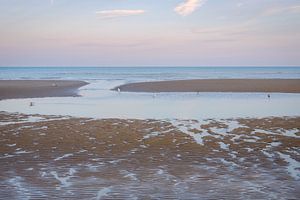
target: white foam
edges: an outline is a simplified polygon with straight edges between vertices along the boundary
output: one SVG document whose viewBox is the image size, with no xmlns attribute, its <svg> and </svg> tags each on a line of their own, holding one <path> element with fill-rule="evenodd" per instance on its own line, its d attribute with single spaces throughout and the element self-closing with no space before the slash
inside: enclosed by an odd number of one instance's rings
<svg viewBox="0 0 300 200">
<path fill-rule="evenodd" d="M 48 174 L 46 172 L 40 172 L 41 177 L 44 177 Z"/>
<path fill-rule="evenodd" d="M 98 165 L 96 166 L 97 165 L 87 164 L 86 167 L 87 167 L 89 171 L 94 172 L 96 172 L 97 171 L 99 166 Z"/>
<path fill-rule="evenodd" d="M 70 177 L 71 179 L 76 172 L 76 170 L 72 168 L 70 168 L 68 174 L 68 176 L 63 177 L 59 177 L 56 171 L 51 171 L 50 174 L 54 176 L 54 178 L 60 182 L 62 188 L 63 187 L 68 187 L 72 185 L 72 184 L 70 181 L 69 183 Z M 60 189 L 60 187 L 57 188 Z"/>
<path fill-rule="evenodd" d="M 273 158 L 274 156 L 275 155 L 264 150 L 262 150 L 262 153 L 268 157 L 269 158 Z"/>
<path fill-rule="evenodd" d="M 125 160 L 127 159 L 118 159 L 116 160 L 108 161 L 108 163 L 112 164 L 116 164 Z"/>
<path fill-rule="evenodd" d="M 271 135 L 282 135 L 288 137 L 300 138 L 300 135 L 296 135 L 296 133 L 299 133 L 299 130 L 295 128 L 296 129 L 280 129 L 275 132 L 261 129 L 256 129 L 252 132 L 257 132 L 266 134 Z"/>
<path fill-rule="evenodd" d="M 239 153 L 235 151 L 232 151 L 228 154 L 234 159 L 238 156 L 235 156 Z"/>
<path fill-rule="evenodd" d="M 42 121 L 46 119 L 42 117 L 30 116 L 29 116 L 26 121 L 27 122 L 32 122 L 30 123 Z"/>
<path fill-rule="evenodd" d="M 285 154 L 278 152 L 278 153 L 283 160 L 284 158 L 284 161 L 288 163 L 287 172 L 288 170 L 288 172 L 294 179 L 299 180 L 300 180 L 300 162 L 299 162 L 296 160 L 290 157 L 292 156 Z"/>
<path fill-rule="evenodd" d="M 16 146 L 16 144 L 7 144 L 8 147 L 12 147 Z"/>
<path fill-rule="evenodd" d="M 0 159 L 11 158 L 11 157 L 15 157 L 15 155 L 5 154 L 3 155 L 5 156 L 0 157 Z"/>
<path fill-rule="evenodd" d="M 258 141 L 254 139 L 243 139 L 244 142 L 255 143 Z"/>
<path fill-rule="evenodd" d="M 223 128 L 213 127 L 208 128 L 214 133 L 219 134 L 217 135 L 223 136 L 228 135 L 228 128 Z"/>
<path fill-rule="evenodd" d="M 24 119 L 20 120 L 22 121 L 12 122 L 0 122 L 0 126 L 2 126 L 14 124 L 30 123 L 37 122 L 44 120 L 45 118 L 33 116 L 28 116 L 28 118 Z"/>
<path fill-rule="evenodd" d="M 201 124 L 198 122 L 188 120 L 171 120 L 172 125 L 174 126 L 180 131 L 190 136 L 194 139 L 197 144 L 204 145 L 203 140 L 204 137 L 212 135 L 205 130 L 199 130 Z M 192 130 L 197 130 L 200 132 L 196 133 L 195 133 L 190 130 L 194 129 Z"/>
<path fill-rule="evenodd" d="M 227 128 L 214 128 L 215 131 L 214 132 L 220 135 L 221 135 L 225 136 L 229 134 L 234 130 L 237 128 L 240 128 L 247 127 L 242 125 L 237 121 L 232 119 L 230 120 L 219 120 L 219 122 L 221 122 L 225 124 L 226 126 L 227 124 Z"/>
<path fill-rule="evenodd" d="M 281 145 L 283 143 L 279 142 L 272 142 L 269 144 L 273 147 L 277 147 Z"/>
<path fill-rule="evenodd" d="M 51 172 L 50 172 L 55 178 L 56 179 L 58 180 L 63 187 L 68 187 L 72 184 L 67 181 L 71 178 L 69 176 L 65 177 L 59 177 L 57 173 L 58 172 L 53 171 Z"/>
<path fill-rule="evenodd" d="M 77 152 L 78 153 L 83 153 L 89 151 L 87 150 L 83 149 Z"/>
<path fill-rule="evenodd" d="M 228 131 L 231 132 L 235 129 L 238 128 L 247 128 L 247 126 L 241 125 L 238 121 L 234 120 L 226 120 L 226 125 L 228 125 Z"/>
<path fill-rule="evenodd" d="M 248 148 L 243 148 L 247 150 L 247 152 L 253 152 L 255 150 L 250 148 L 246 147 Z"/>
<path fill-rule="evenodd" d="M 54 161 L 58 161 L 65 158 L 72 156 L 74 155 L 71 153 L 68 154 L 66 154 L 60 157 L 58 157 L 55 159 L 54 160 Z"/>
<path fill-rule="evenodd" d="M 157 175 L 163 175 L 164 174 L 164 170 L 160 169 L 157 171 Z"/>
<path fill-rule="evenodd" d="M 110 187 L 106 187 L 108 188 L 104 188 L 98 191 L 96 198 L 96 200 L 99 200 L 103 198 L 104 197 L 105 197 L 112 191 Z"/>
<path fill-rule="evenodd" d="M 229 145 L 222 142 L 217 142 L 220 144 L 220 148 L 225 150 L 229 150 Z"/>
<path fill-rule="evenodd" d="M 235 120 L 224 120 L 220 119 L 222 120 L 217 121 L 227 126 L 227 128 L 210 127 L 206 129 L 200 127 L 204 125 L 208 125 L 211 123 L 209 120 L 204 121 L 186 120 L 170 120 L 173 126 L 174 126 L 179 130 L 184 133 L 193 137 L 195 141 L 199 144 L 203 145 L 203 138 L 207 136 L 209 136 L 213 137 L 217 139 L 222 139 L 225 137 L 223 136 L 233 135 L 231 132 L 235 129 L 241 127 L 247 127 L 242 125 L 237 121 Z M 228 145 L 222 142 L 220 142 L 220 147 L 225 150 L 226 150 L 230 149 Z M 240 138 L 243 135 L 234 135 L 234 137 L 230 139 L 233 141 Z M 260 138 L 253 136 L 252 138 L 256 139 L 260 139 Z M 249 141 L 253 142 L 255 140 L 249 140 Z"/>
<path fill-rule="evenodd" d="M 69 173 L 71 176 L 75 174 L 76 172 L 77 171 L 73 168 L 70 168 L 69 171 Z"/>
<path fill-rule="evenodd" d="M 220 161 L 224 164 L 230 167 L 237 167 L 239 166 L 235 163 L 231 161 L 227 161 L 226 159 L 222 158 L 220 158 Z"/>
<path fill-rule="evenodd" d="M 296 135 L 296 133 L 300 133 L 300 131 L 297 129 L 292 129 L 288 130 L 282 130 L 284 131 L 283 134 L 285 136 L 291 137 L 300 138 L 300 134 L 298 135 Z"/>
<path fill-rule="evenodd" d="M 19 198 L 17 199 L 30 199 L 30 197 L 26 195 L 29 193 L 28 188 L 24 187 L 23 182 L 23 178 L 18 176 L 15 177 L 8 180 L 9 184 L 15 187 L 16 188 L 16 192 L 19 194 Z"/>
<path fill-rule="evenodd" d="M 129 173 L 127 174 L 123 177 L 128 178 L 129 178 L 134 181 L 138 181 L 138 177 L 137 179 L 136 174 L 132 173 Z"/>
<path fill-rule="evenodd" d="M 26 154 L 31 153 L 33 152 L 29 152 L 24 150 L 18 150 L 20 151 L 16 151 L 15 154 Z"/>
<path fill-rule="evenodd" d="M 162 133 L 159 132 L 152 132 L 148 134 L 143 137 L 143 139 L 147 139 L 158 136 Z"/>
<path fill-rule="evenodd" d="M 70 119 L 70 117 L 61 117 L 49 119 L 43 118 L 45 117 L 31 116 L 27 116 L 27 118 L 23 119 L 20 121 L 1 122 L 0 121 L 0 126 L 4 126 L 13 124 L 17 124 L 32 123 L 40 122 L 51 121 L 59 120 Z M 34 126 L 23 126 L 18 129 L 28 128 L 32 128 Z M 46 126 L 42 126 L 44 127 L 39 127 L 36 129 L 45 129 L 49 128 Z"/>
<path fill-rule="evenodd" d="M 34 130 L 44 130 L 48 129 L 48 126 L 41 126 L 43 127 L 38 127 L 31 129 Z"/>
</svg>

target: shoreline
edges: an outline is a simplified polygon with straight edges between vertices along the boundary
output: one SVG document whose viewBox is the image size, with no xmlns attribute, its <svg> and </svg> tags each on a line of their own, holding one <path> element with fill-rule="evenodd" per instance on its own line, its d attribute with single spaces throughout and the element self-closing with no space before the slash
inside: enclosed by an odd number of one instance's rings
<svg viewBox="0 0 300 200">
<path fill-rule="evenodd" d="M 258 92 L 281 93 L 300 93 L 300 79 L 195 79 L 191 80 L 176 80 L 168 81 L 146 82 L 131 83 L 118 86 L 112 89 L 116 91 L 120 88 L 120 91 L 131 92 L 170 92 Z"/>
<path fill-rule="evenodd" d="M 77 199 L 94 199 L 105 191 L 105 198 L 112 199 L 147 199 L 157 197 L 156 199 L 181 196 L 185 199 L 207 199 L 207 188 L 215 188 L 210 194 L 209 199 L 217 199 L 224 196 L 228 199 L 242 199 L 246 197 L 253 199 L 271 199 L 275 196 L 281 199 L 291 198 L 297 199 L 300 178 L 298 154 L 296 150 L 299 145 L 300 137 L 299 127 L 300 117 L 243 118 L 218 120 L 210 119 L 204 121 L 192 120 L 145 120 L 123 119 L 102 119 L 76 118 L 65 116 L 28 115 L 17 113 L 0 112 L 0 156 L 1 164 L 0 196 L 4 199 L 24 199 L 33 197 L 41 199 L 55 196 L 60 199 L 68 198 Z M 160 194 L 153 197 L 153 193 Z M 185 184 L 179 186 L 175 183 Z"/>
<path fill-rule="evenodd" d="M 82 81 L 60 80 L 0 80 L 0 100 L 8 99 L 31 98 L 54 97 L 60 97 L 79 96 L 76 91 L 81 87 L 90 83 Z"/>
</svg>

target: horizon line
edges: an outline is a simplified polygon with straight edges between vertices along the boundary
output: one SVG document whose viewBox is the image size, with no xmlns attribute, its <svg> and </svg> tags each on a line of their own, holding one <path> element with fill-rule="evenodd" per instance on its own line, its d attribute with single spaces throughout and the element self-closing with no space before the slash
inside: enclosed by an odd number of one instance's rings
<svg viewBox="0 0 300 200">
<path fill-rule="evenodd" d="M 47 68 L 46 67 L 52 68 L 67 67 L 75 67 L 73 68 L 80 67 L 92 67 L 97 68 L 95 67 L 102 68 L 145 68 L 149 67 L 153 68 L 157 67 L 158 68 L 168 68 L 195 67 L 200 67 L 198 68 L 205 67 L 300 67 L 300 65 L 240 65 L 242 66 L 234 65 L 214 65 L 208 66 L 210 65 L 203 66 L 205 65 L 198 66 L 194 65 L 190 66 L 175 65 L 160 65 L 162 66 L 155 65 L 143 66 L 145 65 L 138 66 L 140 65 L 128 66 L 116 66 L 118 65 L 112 66 L 74 66 L 64 65 L 58 66 L 60 65 L 50 66 L 33 66 L 27 65 L 25 66 L 0 66 L 0 68 L 6 68 L 10 67 L 14 68 L 21 67 L 27 68 L 26 67 Z"/>
</svg>

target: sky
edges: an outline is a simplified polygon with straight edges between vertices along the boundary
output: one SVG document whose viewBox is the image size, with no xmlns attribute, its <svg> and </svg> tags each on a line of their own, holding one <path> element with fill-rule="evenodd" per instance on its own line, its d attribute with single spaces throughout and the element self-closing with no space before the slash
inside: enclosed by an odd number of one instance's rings
<svg viewBox="0 0 300 200">
<path fill-rule="evenodd" d="M 300 0 L 0 0 L 0 66 L 300 66 Z"/>
</svg>

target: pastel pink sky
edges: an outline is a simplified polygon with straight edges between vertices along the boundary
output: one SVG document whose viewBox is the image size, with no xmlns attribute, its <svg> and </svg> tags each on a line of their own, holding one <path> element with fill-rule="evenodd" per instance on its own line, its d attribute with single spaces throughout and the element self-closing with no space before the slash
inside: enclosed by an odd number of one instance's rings
<svg viewBox="0 0 300 200">
<path fill-rule="evenodd" d="M 0 66 L 252 66 L 275 66 L 300 66 L 300 0 L 230 0 L 226 1 L 212 0 L 73 0 L 0 0 Z"/>
</svg>

